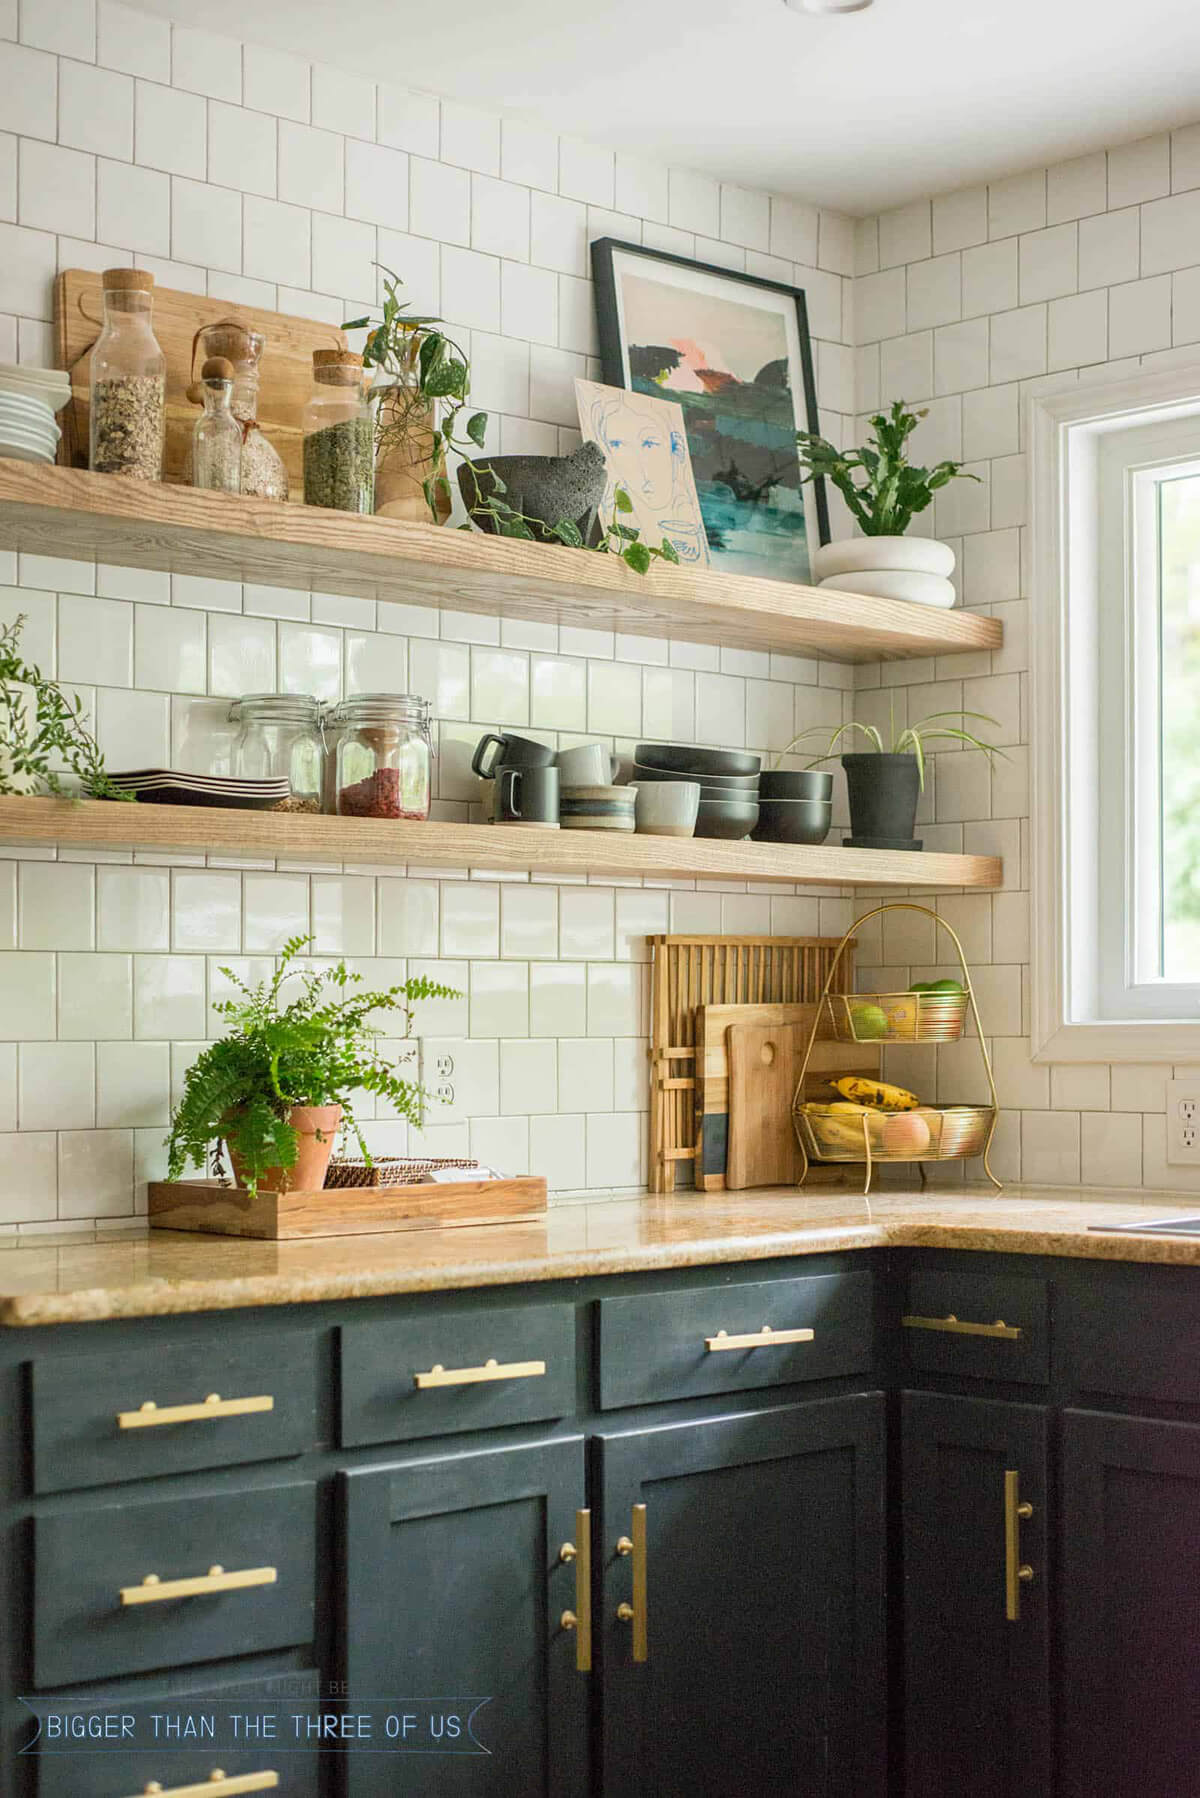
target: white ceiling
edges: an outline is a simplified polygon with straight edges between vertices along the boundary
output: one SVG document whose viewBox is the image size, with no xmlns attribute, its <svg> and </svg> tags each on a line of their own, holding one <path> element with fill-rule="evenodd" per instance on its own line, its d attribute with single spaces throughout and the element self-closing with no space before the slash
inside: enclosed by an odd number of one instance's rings
<svg viewBox="0 0 1200 1798">
<path fill-rule="evenodd" d="M 1013 172 L 1200 118 L 1200 5 L 1197 0 L 876 0 L 868 12 L 821 18 L 793 13 L 779 0 L 454 0 L 435 6 L 424 0 L 256 0 L 205 0 L 201 20 L 213 29 L 304 54 L 377 78 L 540 120 L 560 130 L 758 187 L 786 192 L 859 213 Z M 135 0 L 144 10 L 188 24 L 201 23 L 194 0 Z"/>
</svg>

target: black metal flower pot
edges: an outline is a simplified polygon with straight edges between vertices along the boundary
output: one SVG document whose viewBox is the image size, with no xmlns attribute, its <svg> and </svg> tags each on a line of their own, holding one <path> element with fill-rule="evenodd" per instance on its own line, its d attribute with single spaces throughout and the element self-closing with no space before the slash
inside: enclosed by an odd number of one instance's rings
<svg viewBox="0 0 1200 1798">
<path fill-rule="evenodd" d="M 915 817 L 920 788 L 917 760 L 912 754 L 871 753 L 843 754 L 841 761 L 846 774 L 851 825 L 851 840 L 856 847 L 921 847 L 914 837 Z"/>
</svg>

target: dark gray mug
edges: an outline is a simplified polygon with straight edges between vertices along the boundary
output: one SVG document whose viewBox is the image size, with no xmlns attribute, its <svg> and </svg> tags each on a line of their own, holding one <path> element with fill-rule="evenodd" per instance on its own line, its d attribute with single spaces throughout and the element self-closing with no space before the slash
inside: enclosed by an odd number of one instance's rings
<svg viewBox="0 0 1200 1798">
<path fill-rule="evenodd" d="M 485 779 L 494 779 L 503 766 L 548 767 L 555 761 L 555 751 L 545 744 L 510 733 L 488 732 L 481 738 L 474 751 L 471 765 L 474 773 Z M 489 756 L 488 749 L 495 744 L 494 753 Z"/>
<path fill-rule="evenodd" d="M 500 767 L 496 803 L 496 823 L 557 824 L 559 820 L 559 772 L 555 766 L 537 767 L 504 765 Z"/>
</svg>

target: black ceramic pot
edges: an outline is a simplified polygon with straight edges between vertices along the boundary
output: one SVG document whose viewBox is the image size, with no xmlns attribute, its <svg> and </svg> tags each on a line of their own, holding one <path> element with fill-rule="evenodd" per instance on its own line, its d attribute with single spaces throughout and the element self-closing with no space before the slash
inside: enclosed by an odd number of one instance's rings
<svg viewBox="0 0 1200 1798">
<path fill-rule="evenodd" d="M 843 755 L 841 759 L 847 781 L 852 836 L 855 840 L 886 839 L 892 842 L 914 842 L 915 817 L 920 787 L 917 760 L 912 754 L 858 753 Z"/>
<path fill-rule="evenodd" d="M 525 517 L 534 538 L 547 543 L 559 542 L 551 527 L 563 521 L 574 523 L 586 543 L 591 540 L 596 525 L 596 511 L 604 492 L 607 477 L 604 453 L 598 444 L 588 441 L 567 456 L 489 456 L 461 463 L 458 472 L 460 491 L 471 518 L 483 533 L 500 534 L 496 520 L 483 508 L 495 497 Z M 503 493 L 497 491 L 497 480 L 503 484 Z"/>
</svg>

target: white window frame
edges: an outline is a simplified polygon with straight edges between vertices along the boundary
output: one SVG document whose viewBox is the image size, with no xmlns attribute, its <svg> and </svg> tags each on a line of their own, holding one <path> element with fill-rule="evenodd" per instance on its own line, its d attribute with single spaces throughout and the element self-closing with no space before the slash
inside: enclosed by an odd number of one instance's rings
<svg viewBox="0 0 1200 1798">
<path fill-rule="evenodd" d="M 1026 424 L 1031 460 L 1032 595 L 1032 1053 L 1037 1062 L 1200 1062 L 1200 991 L 1148 980 L 1127 920 L 1151 899 L 1125 872 L 1137 862 L 1127 851 L 1139 821 L 1145 828 L 1148 783 L 1159 774 L 1133 752 L 1147 705 L 1155 704 L 1134 601 L 1137 571 L 1126 556 L 1126 507 L 1104 502 L 1104 471 L 1115 451 L 1132 450 L 1131 461 L 1166 462 L 1175 451 L 1150 454 L 1151 442 L 1182 445 L 1188 429 L 1200 433 L 1200 363 L 1189 367 L 1086 383 L 1028 398 Z M 1103 685 L 1102 629 L 1115 629 L 1106 601 L 1123 613 L 1123 642 L 1135 673 L 1116 694 Z M 1124 493 L 1135 521 L 1151 482 L 1132 472 Z M 1133 558 L 1147 542 L 1145 530 L 1133 533 Z"/>
</svg>

